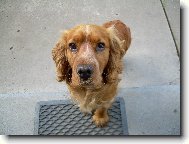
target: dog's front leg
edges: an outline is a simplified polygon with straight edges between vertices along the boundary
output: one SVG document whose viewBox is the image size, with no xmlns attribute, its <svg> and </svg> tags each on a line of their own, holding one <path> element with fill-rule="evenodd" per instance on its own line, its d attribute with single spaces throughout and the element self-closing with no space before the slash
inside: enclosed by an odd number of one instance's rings
<svg viewBox="0 0 189 144">
<path fill-rule="evenodd" d="M 95 126 L 101 127 L 105 126 L 109 120 L 109 117 L 107 111 L 109 109 L 102 107 L 99 108 L 98 107 L 94 113 L 93 118 L 93 122 L 97 125 Z"/>
</svg>

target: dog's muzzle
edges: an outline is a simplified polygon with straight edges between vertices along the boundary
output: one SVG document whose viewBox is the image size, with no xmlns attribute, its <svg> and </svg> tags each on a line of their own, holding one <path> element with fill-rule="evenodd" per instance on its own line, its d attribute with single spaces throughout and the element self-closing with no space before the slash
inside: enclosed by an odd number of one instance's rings
<svg viewBox="0 0 189 144">
<path fill-rule="evenodd" d="M 79 76 L 81 80 L 86 81 L 90 78 L 91 78 L 93 71 L 93 66 L 88 64 L 84 64 L 82 65 L 78 65 L 77 68 L 77 73 Z"/>
</svg>

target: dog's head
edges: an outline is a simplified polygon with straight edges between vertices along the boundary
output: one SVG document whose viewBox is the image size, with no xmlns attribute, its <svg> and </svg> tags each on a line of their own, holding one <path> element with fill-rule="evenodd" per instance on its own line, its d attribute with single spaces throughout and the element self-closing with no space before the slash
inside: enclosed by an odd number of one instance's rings
<svg viewBox="0 0 189 144">
<path fill-rule="evenodd" d="M 117 29 L 114 23 L 109 25 L 106 24 L 102 26 L 92 25 L 80 25 L 64 32 L 61 37 L 56 46 L 52 51 L 53 60 L 55 61 L 57 71 L 57 75 L 58 81 L 66 80 L 67 83 L 74 86 L 91 87 L 97 87 L 107 83 L 113 82 L 117 79 L 117 75 L 121 72 L 122 68 L 121 63 L 121 59 L 124 54 L 130 45 L 130 41 L 126 41 L 131 38 L 129 29 L 124 24 L 124 30 L 128 31 L 124 38 L 119 34 L 123 34 L 118 27 Z"/>
</svg>

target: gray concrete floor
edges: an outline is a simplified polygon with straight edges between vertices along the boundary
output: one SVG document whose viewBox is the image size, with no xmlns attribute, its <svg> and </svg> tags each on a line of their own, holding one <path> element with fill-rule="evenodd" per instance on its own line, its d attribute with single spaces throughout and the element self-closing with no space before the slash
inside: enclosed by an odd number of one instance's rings
<svg viewBox="0 0 189 144">
<path fill-rule="evenodd" d="M 120 91 L 120 95 L 118 96 L 123 96 L 125 100 L 126 105 L 127 117 L 129 133 L 132 135 L 179 135 L 180 133 L 180 96 L 179 98 L 180 92 L 180 86 L 178 85 L 164 85 L 160 86 L 144 87 L 136 88 L 124 89 Z"/>
<path fill-rule="evenodd" d="M 180 2 L 177 0 L 162 0 L 163 6 L 165 10 L 166 15 L 168 20 L 169 26 L 170 24 L 170 29 L 172 33 L 174 41 L 176 45 L 179 55 L 180 55 L 180 11 L 179 6 L 180 8 Z"/>
<path fill-rule="evenodd" d="M 126 106 L 129 128 L 130 135 L 146 134 L 157 135 L 179 134 L 180 126 L 180 98 L 180 63 L 174 41 L 174 37 L 180 43 L 179 34 L 180 27 L 179 22 L 178 8 L 180 10 L 179 0 L 175 0 L 173 4 L 165 3 L 165 7 L 174 8 L 175 10 L 167 12 L 168 20 L 163 9 L 161 1 L 155 0 L 120 0 L 122 1 L 110 0 L 99 1 L 85 0 L 80 1 L 74 0 L 65 2 L 63 1 L 55 1 L 51 0 L 47 2 L 41 1 L 16 1 L 7 0 L 0 2 L 0 47 L 0 106 L 0 134 L 33 134 L 34 124 L 34 116 L 35 106 L 38 101 L 49 100 L 65 99 L 69 97 L 68 91 L 64 83 L 58 83 L 55 79 L 55 68 L 51 56 L 51 50 L 58 39 L 62 30 L 70 28 L 78 24 L 85 23 L 101 24 L 107 21 L 115 19 L 119 19 L 126 23 L 131 28 L 132 36 L 132 44 L 127 54 L 124 59 L 124 72 L 119 86 L 120 90 L 118 95 L 124 97 L 126 101 Z M 175 29 L 177 34 L 172 35 L 170 29 Z M 173 21 L 168 18 L 174 15 L 177 18 Z"/>
</svg>

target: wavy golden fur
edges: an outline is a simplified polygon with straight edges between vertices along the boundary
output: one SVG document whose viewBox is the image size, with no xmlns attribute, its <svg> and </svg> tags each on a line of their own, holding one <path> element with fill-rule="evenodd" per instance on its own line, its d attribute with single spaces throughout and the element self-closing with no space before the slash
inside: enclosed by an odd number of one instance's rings
<svg viewBox="0 0 189 144">
<path fill-rule="evenodd" d="M 122 22 L 118 20 L 114 20 L 106 23 L 101 26 L 93 25 L 80 25 L 73 28 L 64 32 L 60 39 L 52 51 L 52 57 L 55 62 L 56 66 L 57 79 L 59 82 L 65 80 L 71 94 L 72 99 L 77 103 L 80 108 L 81 112 L 87 113 L 94 112 L 93 120 L 97 126 L 104 126 L 108 122 L 109 118 L 107 112 L 111 105 L 114 100 L 115 94 L 116 96 L 117 86 L 119 81 L 118 76 L 122 71 L 122 59 L 129 47 L 131 42 L 131 36 L 130 29 Z M 81 64 L 91 64 L 94 69 L 92 75 L 88 81 L 83 83 L 77 73 L 77 67 Z M 104 44 L 105 48 L 99 51 L 97 48 L 99 42 Z M 76 48 L 74 52 L 70 50 L 70 43 L 74 43 Z"/>
</svg>

